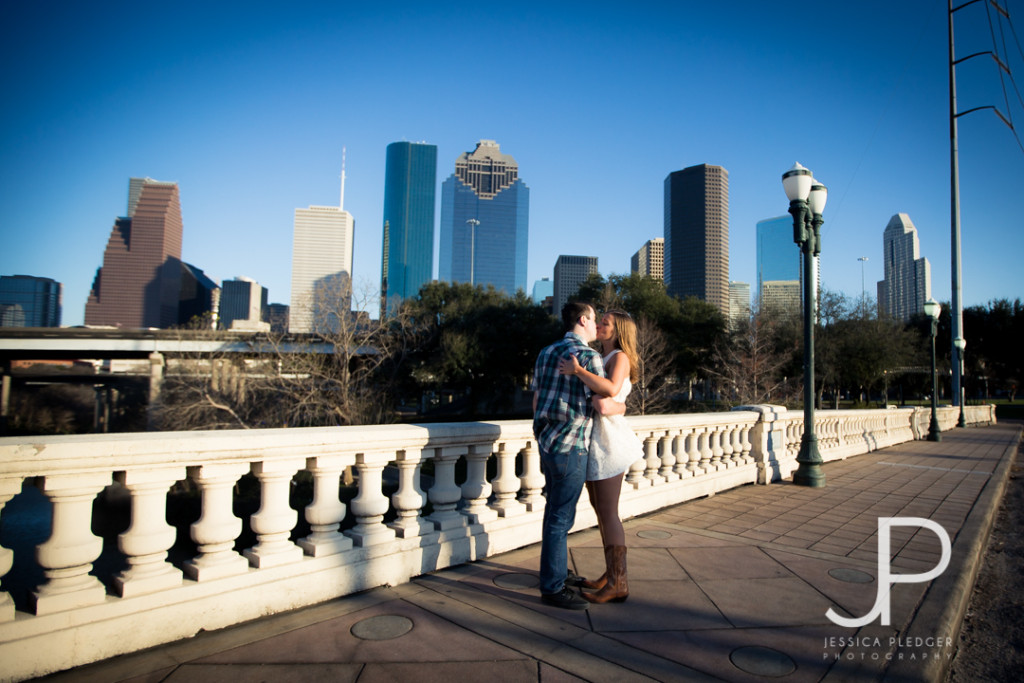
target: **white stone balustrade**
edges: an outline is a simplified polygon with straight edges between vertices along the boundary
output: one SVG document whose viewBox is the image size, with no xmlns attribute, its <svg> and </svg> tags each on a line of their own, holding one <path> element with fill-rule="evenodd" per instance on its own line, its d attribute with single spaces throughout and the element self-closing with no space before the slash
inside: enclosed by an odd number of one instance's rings
<svg viewBox="0 0 1024 683">
<path fill-rule="evenodd" d="M 173 588 L 182 584 L 182 571 L 166 561 L 168 551 L 176 540 L 176 529 L 166 522 L 165 515 L 168 493 L 175 483 L 186 478 L 185 467 L 173 467 L 148 470 L 132 470 L 115 473 L 115 480 L 127 490 L 131 497 L 131 526 L 118 536 L 119 548 L 126 557 L 129 567 L 114 578 L 114 583 L 121 597 L 130 597 Z"/>
<path fill-rule="evenodd" d="M 46 614 L 99 603 L 105 600 L 106 590 L 97 578 L 91 575 L 92 563 L 99 557 L 102 550 L 102 539 L 94 535 L 91 529 L 92 505 L 96 495 L 112 482 L 112 473 L 80 473 L 76 474 L 58 474 L 40 477 L 38 485 L 52 503 L 52 532 L 50 538 L 36 548 L 36 560 L 42 568 L 47 581 L 33 592 L 36 614 Z"/>
<path fill-rule="evenodd" d="M 250 524 L 258 539 L 257 545 L 242 552 L 253 567 L 262 568 L 288 564 L 301 560 L 303 552 L 301 547 L 288 540 L 297 520 L 297 512 L 289 506 L 290 485 L 296 473 L 305 463 L 303 458 L 287 459 L 253 463 L 251 470 L 261 485 L 261 507 L 250 518 Z"/>
<path fill-rule="evenodd" d="M 382 489 L 383 469 L 397 454 L 393 451 L 368 451 L 357 455 L 357 465 L 359 494 L 349 503 L 356 520 L 355 526 L 345 533 L 353 539 L 358 546 L 365 547 L 387 543 L 396 537 L 395 530 L 385 525 L 383 519 L 389 508 L 389 502 Z"/>
<path fill-rule="evenodd" d="M 203 465 L 189 468 L 189 477 L 200 487 L 202 498 L 202 515 L 191 527 L 191 538 L 197 545 L 199 553 L 195 558 L 185 563 L 184 570 L 189 577 L 197 581 L 212 580 L 246 572 L 248 568 L 248 561 L 232 549 L 241 531 L 243 521 L 233 514 L 232 490 L 237 480 L 251 468 L 248 462 Z"/>
<path fill-rule="evenodd" d="M 0 548 L 0 577 L 17 562 L 37 562 L 46 579 L 41 586 L 20 587 L 17 596 L 0 592 L 0 658 L 3 680 L 21 680 L 291 609 L 386 584 L 396 585 L 420 574 L 540 541 L 544 480 L 529 420 L 480 423 L 73 436 L 0 439 L 0 515 L 26 481 L 35 482 L 48 498 L 53 513 L 50 537 L 32 550 Z M 742 485 L 773 482 L 791 475 L 803 430 L 802 414 L 776 406 L 752 406 L 721 413 L 629 417 L 630 424 L 644 443 L 644 454 L 629 468 L 619 507 L 624 517 L 638 515 Z M 817 411 L 819 447 L 825 461 L 849 457 L 926 435 L 931 411 L 920 408 L 864 411 Z M 115 576 L 93 576 L 92 569 L 102 551 L 102 540 L 92 533 L 93 500 L 115 480 L 131 499 L 131 520 L 116 544 L 126 569 Z M 199 519 L 186 530 L 196 545 L 194 556 L 167 560 L 179 530 L 167 524 L 168 490 L 185 480 L 199 491 Z M 235 516 L 236 483 L 248 472 L 260 483 L 260 507 L 246 521 L 256 536 L 252 547 L 239 549 L 243 520 Z M 298 475 L 312 481 L 312 500 L 303 510 L 310 534 L 293 543 L 298 517 L 289 500 Z M 354 466 L 359 488 L 347 505 L 340 496 L 341 473 Z M 995 422 L 993 406 L 971 406 L 964 411 L 969 425 Z M 942 430 L 954 428 L 960 410 L 944 406 L 938 411 Z M 577 529 L 595 523 L 586 495 L 581 497 Z M 455 478 L 460 459 L 467 475 L 460 487 Z M 487 477 L 489 459 L 495 458 L 494 477 Z"/>
<path fill-rule="evenodd" d="M 297 542 L 306 554 L 315 558 L 339 553 L 352 547 L 352 540 L 340 533 L 339 527 L 346 514 L 346 506 L 339 498 L 340 480 L 345 468 L 354 464 L 354 459 L 350 460 L 340 455 L 314 457 L 307 459 L 306 468 L 313 477 L 313 500 L 305 509 L 306 521 L 310 524 L 311 534 Z"/>
<path fill-rule="evenodd" d="M 419 483 L 422 459 L 422 452 L 419 448 L 401 450 L 396 458 L 395 464 L 399 473 L 399 489 L 392 497 L 392 504 L 396 512 L 396 519 L 388 526 L 394 530 L 397 537 L 408 538 L 426 535 L 433 532 L 433 525 L 421 516 L 421 511 L 427 501 L 427 496 L 422 490 Z"/>
<path fill-rule="evenodd" d="M 8 502 L 21 491 L 21 479 L 12 479 L 8 478 L 0 480 L 0 519 L 2 519 L 3 509 Z M 14 602 L 9 593 L 3 592 L 0 595 L 0 623 L 15 620 L 15 607 Z M 13 565 L 13 550 L 0 546 L 0 577 L 6 575 L 11 569 Z"/>
</svg>

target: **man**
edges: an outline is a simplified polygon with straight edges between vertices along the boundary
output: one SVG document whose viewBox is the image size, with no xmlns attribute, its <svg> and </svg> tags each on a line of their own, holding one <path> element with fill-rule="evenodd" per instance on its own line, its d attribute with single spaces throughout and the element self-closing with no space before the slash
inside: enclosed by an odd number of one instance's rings
<svg viewBox="0 0 1024 683">
<path fill-rule="evenodd" d="M 591 392 L 578 378 L 558 373 L 558 362 L 574 354 L 581 366 L 598 376 L 604 376 L 603 362 L 599 354 L 587 345 L 597 337 L 595 310 L 589 303 L 569 302 L 562 309 L 562 320 L 566 332 L 564 338 L 542 350 L 536 362 L 533 381 L 534 399 L 534 433 L 537 440 L 546 486 L 546 501 L 543 518 L 542 541 L 539 578 L 542 602 L 565 609 L 588 609 L 589 603 L 565 586 L 568 563 L 567 536 L 575 521 L 575 511 L 586 477 L 588 451 L 592 422 Z"/>
</svg>

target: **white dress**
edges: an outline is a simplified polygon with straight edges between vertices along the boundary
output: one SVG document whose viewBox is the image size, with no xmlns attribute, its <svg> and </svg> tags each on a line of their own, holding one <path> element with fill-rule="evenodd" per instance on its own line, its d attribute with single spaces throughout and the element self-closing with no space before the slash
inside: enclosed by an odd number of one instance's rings
<svg viewBox="0 0 1024 683">
<path fill-rule="evenodd" d="M 604 479 L 618 475 L 628 470 L 631 464 L 644 456 L 643 445 L 629 425 L 624 415 L 610 416 L 594 415 L 586 479 L 592 481 Z M 612 400 L 623 404 L 631 390 L 631 383 L 628 377 L 624 380 L 619 392 Z M 619 350 L 615 350 L 603 358 L 605 365 Z"/>
</svg>

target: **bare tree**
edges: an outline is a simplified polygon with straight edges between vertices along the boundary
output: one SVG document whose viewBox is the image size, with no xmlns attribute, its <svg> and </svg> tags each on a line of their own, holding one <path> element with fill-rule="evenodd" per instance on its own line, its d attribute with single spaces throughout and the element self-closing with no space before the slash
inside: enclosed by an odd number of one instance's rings
<svg viewBox="0 0 1024 683">
<path fill-rule="evenodd" d="M 783 333 L 785 321 L 769 312 L 755 311 L 750 320 L 741 322 L 727 340 L 718 343 L 713 347 L 712 364 L 704 369 L 707 375 L 719 383 L 726 401 L 735 405 L 745 405 L 765 403 L 785 404 L 794 397 L 799 388 L 785 376 L 785 370 L 791 365 L 796 349 Z"/>
<path fill-rule="evenodd" d="M 417 327 L 401 314 L 379 320 L 370 319 L 366 313 L 350 310 L 353 304 L 365 311 L 371 296 L 365 293 L 354 301 L 349 281 L 340 279 L 318 289 L 313 326 L 315 332 L 307 335 L 248 335 L 196 330 L 182 334 L 234 341 L 248 341 L 253 350 L 251 354 L 216 352 L 196 354 L 170 361 L 156 412 L 159 429 L 202 429 L 369 424 L 392 422 L 397 369 L 417 340 Z"/>
<path fill-rule="evenodd" d="M 674 356 L 665 334 L 654 322 L 644 316 L 637 321 L 638 380 L 628 399 L 628 408 L 642 414 L 654 414 L 666 412 L 671 406 L 670 398 L 677 388 L 673 370 Z"/>
</svg>

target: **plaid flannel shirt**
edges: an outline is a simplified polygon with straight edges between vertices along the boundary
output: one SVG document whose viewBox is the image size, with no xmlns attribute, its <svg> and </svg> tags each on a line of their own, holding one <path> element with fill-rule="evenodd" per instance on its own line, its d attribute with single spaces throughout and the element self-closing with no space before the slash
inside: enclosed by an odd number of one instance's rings
<svg viewBox="0 0 1024 683">
<path fill-rule="evenodd" d="M 605 375 L 601 356 L 583 342 L 582 338 L 572 332 L 567 332 L 564 338 L 542 350 L 536 361 L 532 387 L 537 399 L 537 406 L 534 416 L 534 433 L 542 450 L 548 453 L 567 453 L 576 448 L 588 449 L 592 425 L 591 392 L 581 380 L 569 375 L 563 375 L 558 372 L 558 362 L 574 354 L 582 367 L 601 377 Z"/>
</svg>

